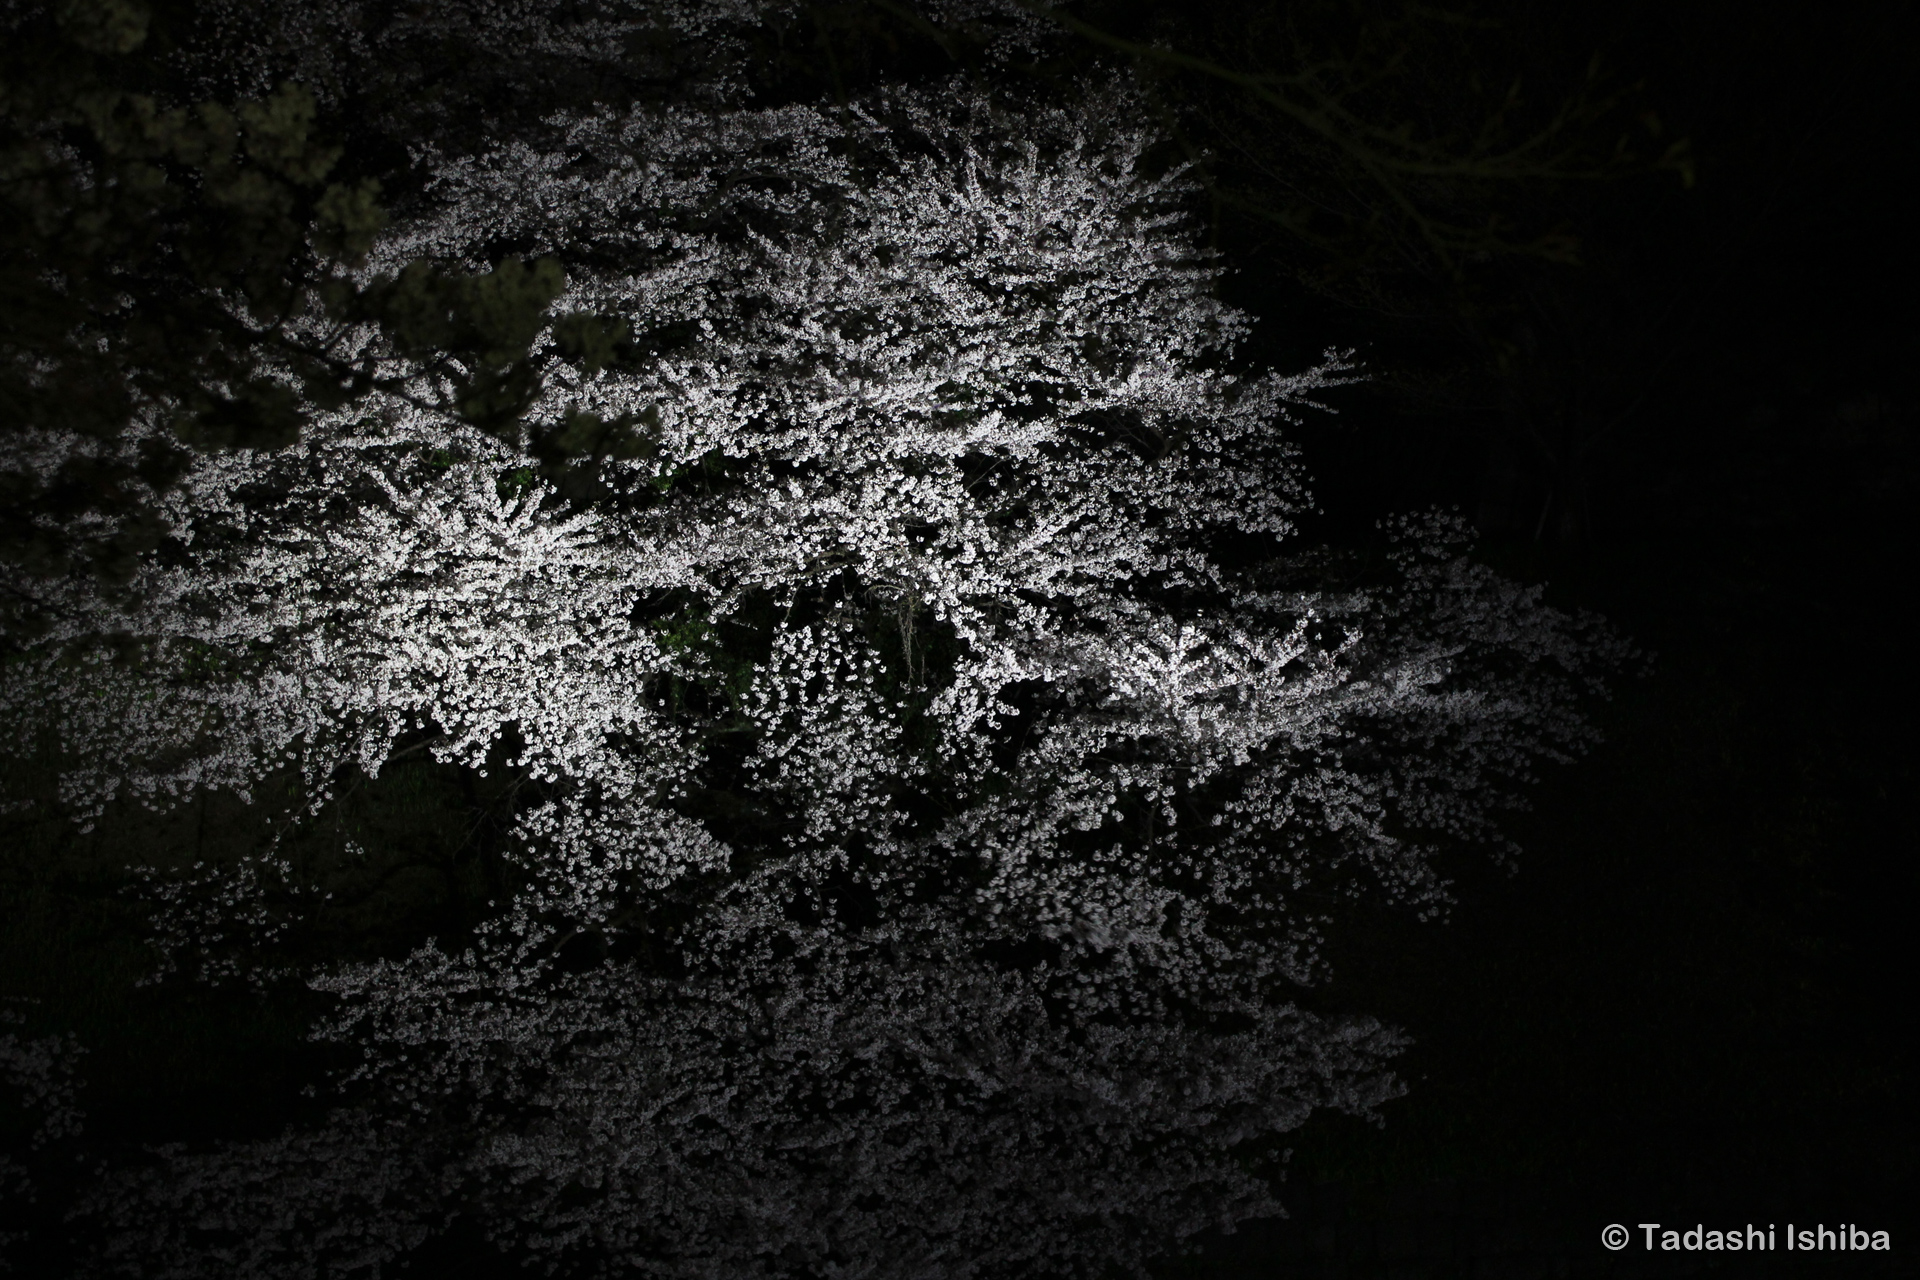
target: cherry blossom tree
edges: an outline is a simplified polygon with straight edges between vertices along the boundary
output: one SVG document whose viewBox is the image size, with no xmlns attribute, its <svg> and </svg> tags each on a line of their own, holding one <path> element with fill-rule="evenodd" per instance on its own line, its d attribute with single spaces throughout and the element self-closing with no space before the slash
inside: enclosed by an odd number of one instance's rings
<svg viewBox="0 0 1920 1280">
<path fill-rule="evenodd" d="M 31 1235 L 23 1227 L 41 1198 L 35 1174 L 61 1140 L 74 1138 L 83 1130 L 85 1115 L 77 1103 L 77 1059 L 84 1051 L 72 1035 L 23 1036 L 17 1029 L 0 1030 L 0 1119 L 18 1154 L 0 1148 L 0 1272 L 9 1269 L 8 1253 Z M 15 1028 L 26 1019 L 13 1009 L 0 1007 L 0 1028 Z"/>
<path fill-rule="evenodd" d="M 1439 912 L 1446 847 L 1500 844 L 1494 820 L 1540 760 L 1564 759 L 1588 738 L 1575 701 L 1622 651 L 1600 628 L 1471 563 L 1457 521 L 1402 519 L 1387 562 L 1341 582 L 1295 533 L 1309 497 L 1283 426 L 1352 371 L 1341 355 L 1289 375 L 1245 370 L 1233 356 L 1251 321 L 1216 297 L 1220 265 L 1196 245 L 1192 188 L 1124 89 L 1091 89 L 1072 107 L 994 98 L 956 83 L 823 108 L 685 104 L 563 113 L 474 150 L 423 152 L 428 199 L 374 248 L 362 286 L 433 268 L 537 274 L 560 292 L 527 348 L 538 376 L 512 429 L 482 430 L 462 408 L 474 371 L 425 358 L 384 327 L 314 311 L 303 323 L 383 370 L 377 389 L 340 411 L 317 406 L 297 446 L 204 455 L 166 500 L 170 535 L 115 596 L 88 582 L 22 582 L 57 620 L 7 666 L 3 711 L 60 753 L 62 802 L 82 814 L 289 779 L 309 819 L 404 750 L 512 779 L 509 892 L 471 935 L 306 973 L 337 1005 L 317 1034 L 361 1050 L 328 1124 L 271 1142 L 167 1153 L 102 1185 L 100 1268 L 154 1275 L 336 1276 L 392 1262 L 463 1214 L 503 1249 L 572 1274 L 934 1276 L 1108 1274 L 1205 1228 L 1275 1211 L 1263 1158 L 1318 1108 L 1367 1115 L 1393 1094 L 1394 1031 L 1302 1010 L 1337 901 L 1368 893 Z M 271 852 L 161 889 L 163 939 L 177 957 L 219 932 L 266 940 L 326 888 Z"/>
</svg>

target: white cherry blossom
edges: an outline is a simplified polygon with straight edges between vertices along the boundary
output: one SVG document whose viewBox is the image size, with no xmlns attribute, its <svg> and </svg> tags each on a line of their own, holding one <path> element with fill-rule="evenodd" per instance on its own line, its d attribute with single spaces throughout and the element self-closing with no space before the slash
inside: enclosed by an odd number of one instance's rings
<svg viewBox="0 0 1920 1280">
<path fill-rule="evenodd" d="M 515 254 L 558 258 L 568 285 L 536 347 L 543 387 L 516 441 L 463 426 L 431 371 L 379 350 L 398 382 L 281 453 L 206 457 L 173 499 L 174 534 L 120 601 L 67 588 L 63 621 L 7 670 L 6 713 L 56 727 L 76 809 L 247 787 L 296 765 L 316 814 L 344 769 L 375 773 L 407 741 L 470 770 L 509 769 L 529 787 L 513 818 L 519 890 L 472 938 L 312 975 L 340 1004 L 321 1034 L 363 1049 L 331 1127 L 273 1143 L 186 1154 L 104 1191 L 96 1210 L 116 1227 L 102 1262 L 141 1257 L 149 1275 L 333 1275 L 393 1261 L 458 1211 L 483 1219 L 499 1243 L 571 1273 L 668 1276 L 1108 1274 L 1200 1229 L 1274 1210 L 1250 1158 L 1324 1106 L 1365 1114 L 1393 1093 L 1394 1032 L 1302 1012 L 1334 900 L 1360 891 L 1443 910 L 1442 847 L 1499 841 L 1492 821 L 1533 767 L 1586 741 L 1574 700 L 1621 647 L 1469 561 L 1457 521 L 1401 521 L 1395 562 L 1362 586 L 1331 588 L 1292 547 L 1306 492 L 1284 426 L 1350 372 L 1338 354 L 1304 373 L 1247 372 L 1233 355 L 1250 322 L 1215 296 L 1220 266 L 1196 246 L 1192 189 L 1124 89 L 1090 90 L 1075 108 L 1001 101 L 954 84 L 827 108 L 682 105 L 561 116 L 470 154 L 426 154 L 431 201 L 375 251 L 369 274 L 422 257 L 478 269 Z M 601 488 L 578 500 L 541 451 L 585 414 L 632 446 L 579 462 Z M 721 820 L 692 800 L 724 794 L 751 819 Z M 352 1205 L 367 1227 L 349 1242 L 326 1222 Z M 599 357 L 579 351 L 579 323 L 607 337 Z"/>
</svg>

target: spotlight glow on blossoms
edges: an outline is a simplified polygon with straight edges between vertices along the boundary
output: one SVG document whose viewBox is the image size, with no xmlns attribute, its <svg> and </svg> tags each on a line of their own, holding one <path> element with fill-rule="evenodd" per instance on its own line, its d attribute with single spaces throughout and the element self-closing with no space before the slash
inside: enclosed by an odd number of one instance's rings
<svg viewBox="0 0 1920 1280">
<path fill-rule="evenodd" d="M 366 270 L 552 257 L 567 284 L 535 346 L 542 389 L 518 434 L 481 432 L 454 413 L 452 383 L 398 350 L 369 352 L 407 382 L 317 422 L 293 449 L 205 456 L 169 500 L 173 531 L 119 604 L 73 585 L 59 624 L 6 673 L 10 715 L 54 714 L 76 809 L 252 788 L 297 766 L 308 813 L 323 815 L 338 781 L 416 743 L 446 764 L 512 775 L 515 892 L 471 938 L 310 975 L 340 1002 L 321 1034 L 364 1050 L 330 1124 L 273 1141 L 177 1154 L 101 1194 L 112 1254 L 160 1276 L 333 1274 L 394 1261 L 460 1211 L 502 1245 L 576 1275 L 938 1277 L 1111 1274 L 1194 1232 L 1276 1210 L 1256 1157 L 1321 1107 L 1365 1114 L 1394 1093 L 1389 1029 L 1302 1012 L 1332 902 L 1365 891 L 1435 911 L 1446 899 L 1433 856 L 1444 843 L 1497 841 L 1491 820 L 1537 760 L 1563 757 L 1587 737 L 1572 701 L 1618 646 L 1463 558 L 1461 527 L 1433 517 L 1398 524 L 1395 559 L 1365 584 L 1335 587 L 1288 541 L 1306 500 L 1284 424 L 1350 371 L 1340 357 L 1291 375 L 1235 371 L 1248 320 L 1214 295 L 1220 268 L 1194 244 L 1193 189 L 1124 92 L 1092 93 L 1075 109 L 1007 104 L 952 86 L 819 109 L 663 108 L 567 117 L 474 154 L 428 154 L 430 206 L 392 231 Z"/>
</svg>

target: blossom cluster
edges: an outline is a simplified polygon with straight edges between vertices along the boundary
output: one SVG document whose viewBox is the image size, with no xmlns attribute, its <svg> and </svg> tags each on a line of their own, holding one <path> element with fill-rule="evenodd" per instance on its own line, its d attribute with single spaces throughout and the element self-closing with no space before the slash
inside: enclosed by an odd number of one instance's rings
<svg viewBox="0 0 1920 1280">
<path fill-rule="evenodd" d="M 20 722 L 49 714 L 76 809 L 250 787 L 297 769 L 307 810 L 323 811 L 343 770 L 374 774 L 407 742 L 448 764 L 515 777 L 516 892 L 470 940 L 314 974 L 339 1005 L 321 1033 L 364 1051 L 331 1127 L 274 1143 L 172 1155 L 164 1170 L 118 1183 L 99 1206 L 151 1274 L 320 1275 L 398 1258 L 461 1206 L 504 1246 L 570 1271 L 662 1275 L 974 1276 L 1140 1269 L 1156 1246 L 1275 1207 L 1252 1158 L 1319 1107 L 1365 1114 L 1392 1093 L 1393 1032 L 1302 1012 L 1297 992 L 1320 977 L 1328 901 L 1365 890 L 1438 911 L 1442 846 L 1495 839 L 1493 819 L 1534 765 L 1586 740 L 1574 703 L 1618 645 L 1469 561 L 1457 521 L 1402 521 L 1393 562 L 1370 586 L 1331 589 L 1287 551 L 1307 496 L 1283 425 L 1350 372 L 1338 354 L 1302 374 L 1246 372 L 1233 359 L 1250 320 L 1217 298 L 1218 264 L 1195 244 L 1191 187 L 1124 89 L 1092 90 L 1074 108 L 1002 101 L 955 84 L 825 108 L 672 106 L 568 114 L 468 154 L 427 153 L 429 204 L 389 232 L 365 270 L 551 256 L 568 282 L 533 350 L 541 387 L 519 434 L 478 432 L 445 407 L 444 373 L 389 351 L 382 389 L 281 452 L 204 456 L 171 499 L 172 534 L 121 598 L 68 586 L 56 625 L 7 670 L 3 710 Z M 591 502 L 569 496 L 543 447 L 588 424 L 627 443 L 570 463 L 597 480 Z M 353 1239 L 325 1225 L 353 1203 Z"/>
</svg>

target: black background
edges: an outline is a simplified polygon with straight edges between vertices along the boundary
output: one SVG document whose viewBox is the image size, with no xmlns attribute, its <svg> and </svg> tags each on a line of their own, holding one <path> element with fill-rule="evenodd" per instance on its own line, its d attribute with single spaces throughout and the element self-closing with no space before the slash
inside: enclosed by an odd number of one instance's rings
<svg viewBox="0 0 1920 1280">
<path fill-rule="evenodd" d="M 1625 184 L 1584 198 L 1577 213 L 1587 260 L 1556 277 L 1579 323 L 1558 335 L 1571 364 L 1607 365 L 1634 408 L 1587 461 L 1585 520 L 1570 530 L 1536 518 L 1545 484 L 1466 417 L 1397 412 L 1387 392 L 1301 430 L 1331 537 L 1356 539 L 1377 512 L 1440 502 L 1476 517 L 1487 557 L 1566 603 L 1600 610 L 1656 655 L 1651 676 L 1627 683 L 1600 716 L 1608 740 L 1588 761 L 1551 773 L 1517 832 L 1525 851 L 1518 874 L 1461 864 L 1452 920 L 1436 927 L 1382 914 L 1341 936 L 1331 1001 L 1379 1012 L 1412 1032 L 1407 1097 L 1387 1108 L 1384 1129 L 1318 1117 L 1298 1139 L 1286 1189 L 1290 1221 L 1249 1225 L 1168 1274 L 1219 1276 L 1441 1276 L 1911 1274 L 1915 1249 L 1910 1096 L 1914 875 L 1915 379 L 1920 333 L 1913 309 L 1916 43 L 1905 5 L 1614 5 L 1556 8 L 1557 40 L 1591 44 L 1646 81 L 1648 100 L 1695 148 L 1698 184 Z M 1676 1255 L 1600 1246 L 1605 1224 L 1729 1227 L 1795 1221 L 1890 1229 L 1892 1255 Z M 1301 344 L 1334 332 L 1389 368 L 1407 342 L 1362 315 L 1295 305 Z M 1283 326 L 1285 299 L 1241 273 L 1236 288 Z"/>
</svg>

